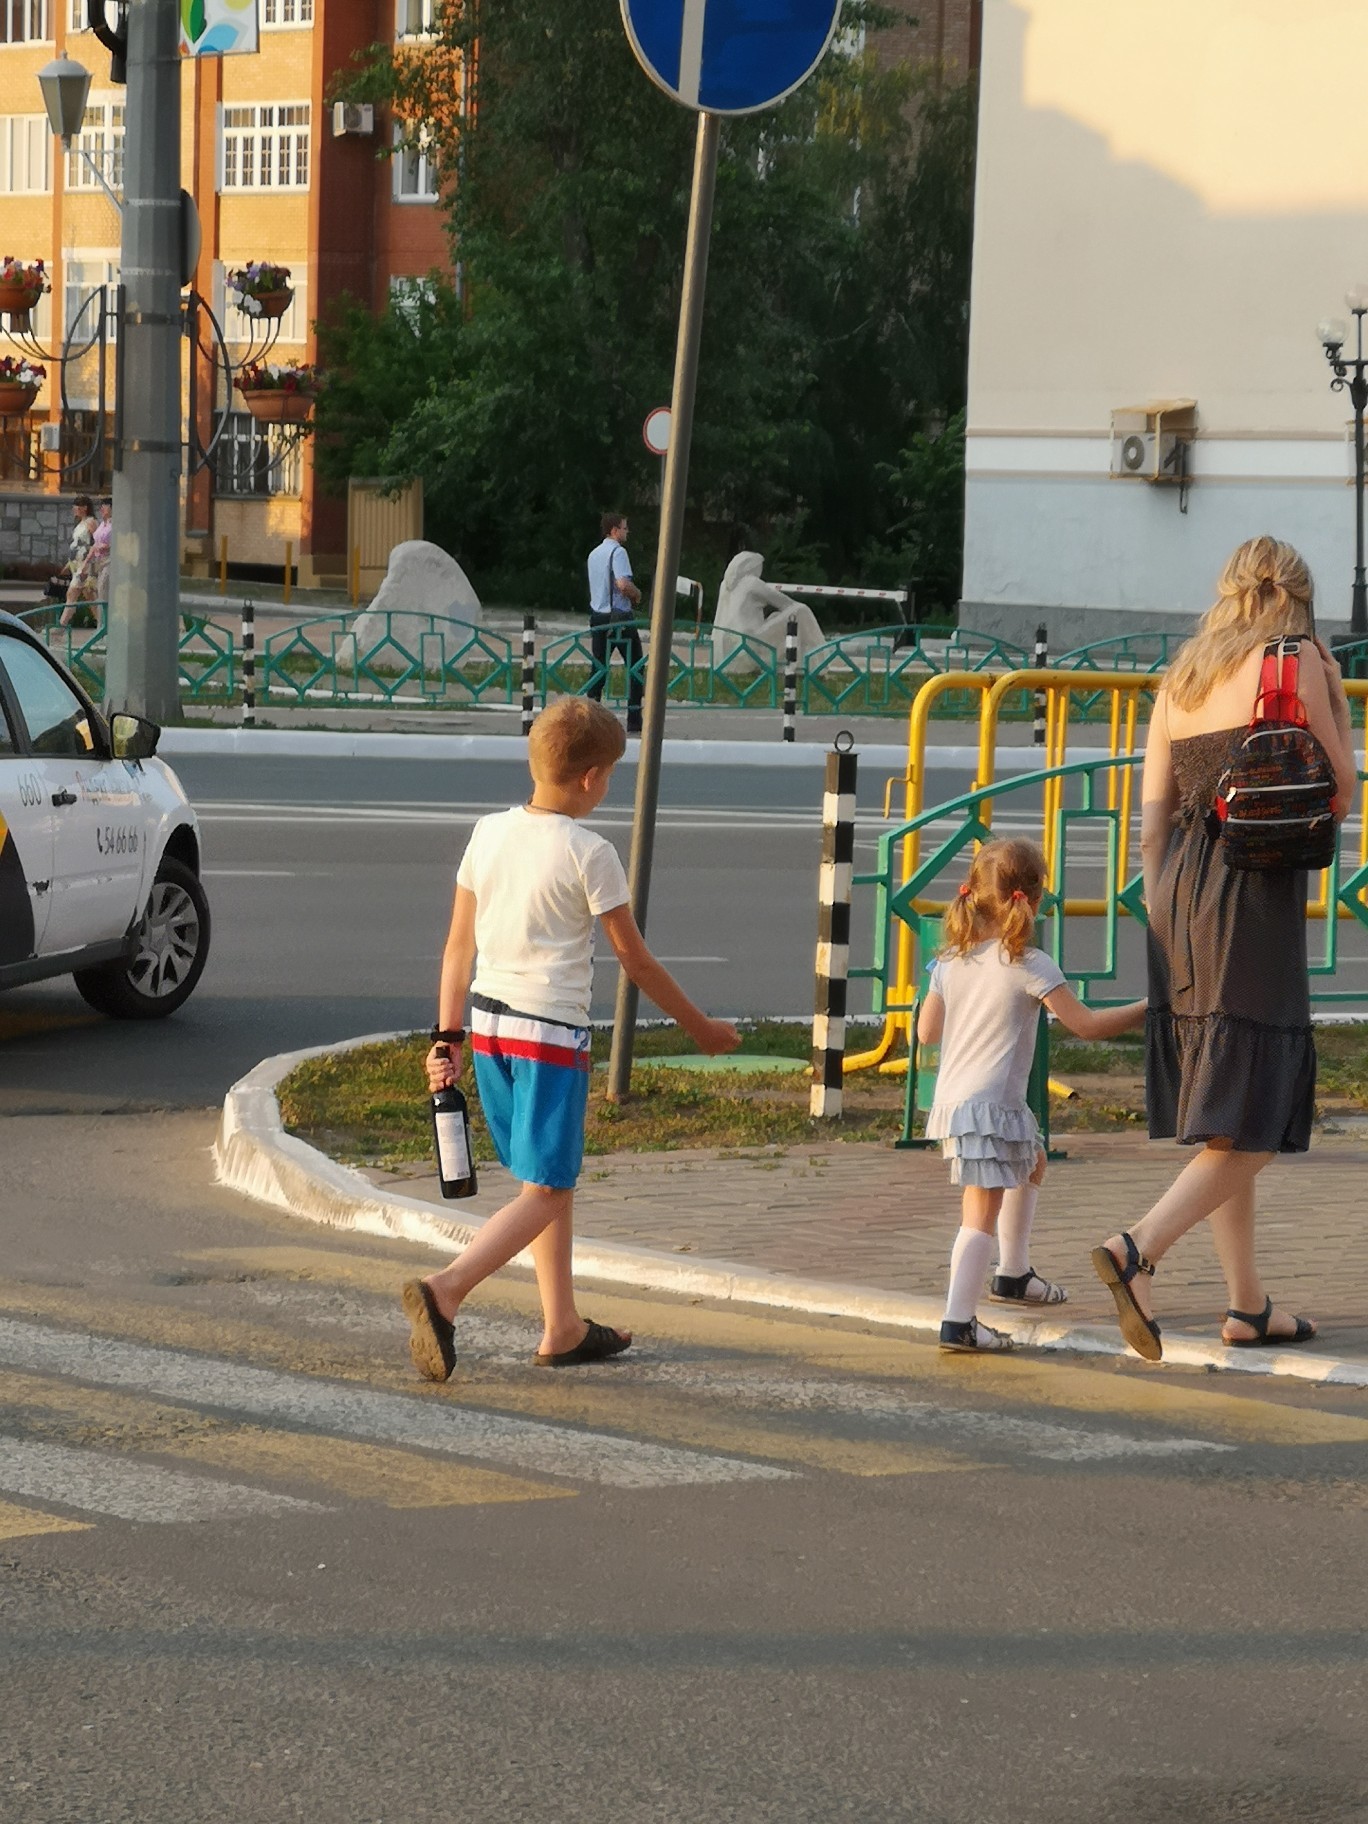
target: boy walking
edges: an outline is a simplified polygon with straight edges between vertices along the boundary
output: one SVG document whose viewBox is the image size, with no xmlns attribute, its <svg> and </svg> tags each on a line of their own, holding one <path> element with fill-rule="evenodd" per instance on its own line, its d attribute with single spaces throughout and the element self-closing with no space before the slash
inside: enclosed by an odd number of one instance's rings
<svg viewBox="0 0 1368 1824">
<path fill-rule="evenodd" d="M 469 1292 L 526 1247 L 533 1256 L 545 1326 L 534 1361 L 540 1366 L 565 1367 L 603 1360 L 628 1348 L 632 1336 L 579 1316 L 571 1276 L 573 1194 L 581 1162 L 590 1070 L 589 1033 L 593 921 L 597 918 L 628 976 L 709 1055 L 736 1049 L 740 1041 L 734 1025 L 703 1014 L 650 952 L 634 921 L 621 862 L 608 842 L 580 826 L 602 801 L 626 741 L 619 721 L 599 703 L 578 698 L 556 702 L 535 721 L 527 745 L 534 790 L 525 804 L 479 820 L 459 868 L 451 922 L 442 960 L 438 1026 L 425 1064 L 430 1092 L 457 1081 L 466 1033 L 459 1021 L 469 992 L 475 1074 L 480 1101 L 501 1162 L 522 1183 L 518 1195 L 484 1223 L 466 1250 L 443 1269 L 401 1288 L 414 1364 L 425 1378 L 444 1382 L 455 1368 L 454 1318 Z"/>
</svg>

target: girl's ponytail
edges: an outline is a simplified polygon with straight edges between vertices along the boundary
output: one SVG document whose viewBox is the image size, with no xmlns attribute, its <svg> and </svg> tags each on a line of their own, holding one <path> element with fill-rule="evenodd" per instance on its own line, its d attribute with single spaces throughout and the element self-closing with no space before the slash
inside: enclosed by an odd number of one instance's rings
<svg viewBox="0 0 1368 1824">
<path fill-rule="evenodd" d="M 1019 838 L 986 843 L 974 857 L 969 876 L 947 908 L 943 920 L 945 954 L 963 955 L 977 943 L 996 937 L 1009 959 L 1015 963 L 1032 942 L 1039 905 L 1046 883 L 1046 860 L 1038 845 Z"/>
</svg>

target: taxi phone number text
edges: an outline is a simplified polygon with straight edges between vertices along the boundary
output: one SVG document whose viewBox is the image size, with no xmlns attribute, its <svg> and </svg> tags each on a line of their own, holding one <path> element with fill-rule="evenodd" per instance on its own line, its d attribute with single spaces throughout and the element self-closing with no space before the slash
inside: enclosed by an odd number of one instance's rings
<svg viewBox="0 0 1368 1824">
<path fill-rule="evenodd" d="M 96 826 L 97 849 L 101 855 L 132 855 L 138 853 L 140 833 L 135 826 Z"/>
</svg>

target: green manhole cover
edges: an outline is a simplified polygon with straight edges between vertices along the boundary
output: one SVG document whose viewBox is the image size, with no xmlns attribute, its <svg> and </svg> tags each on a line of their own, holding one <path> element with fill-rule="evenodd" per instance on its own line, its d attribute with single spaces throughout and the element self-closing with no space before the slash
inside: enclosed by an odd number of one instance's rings
<svg viewBox="0 0 1368 1824">
<path fill-rule="evenodd" d="M 669 1056 L 638 1057 L 636 1061 L 642 1068 L 657 1067 L 707 1072 L 728 1072 L 745 1073 L 778 1072 L 791 1073 L 809 1069 L 810 1059 L 732 1053 L 710 1057 L 699 1054 L 689 1054 Z"/>
</svg>

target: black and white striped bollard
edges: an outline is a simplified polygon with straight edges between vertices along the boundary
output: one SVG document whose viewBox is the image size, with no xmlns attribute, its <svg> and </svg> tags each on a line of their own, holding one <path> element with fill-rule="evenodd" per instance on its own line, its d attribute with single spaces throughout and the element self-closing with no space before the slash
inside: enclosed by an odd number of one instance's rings
<svg viewBox="0 0 1368 1824">
<path fill-rule="evenodd" d="M 810 1095 L 810 1115 L 819 1118 L 839 1118 L 843 1109 L 843 1081 L 847 1004 L 857 765 L 852 735 L 843 730 L 826 760 L 823 807 L 823 829 L 812 1058 L 813 1080 Z"/>
<path fill-rule="evenodd" d="M 785 622 L 783 708 L 782 740 L 792 744 L 796 739 L 797 677 L 798 667 L 798 624 L 796 615 L 790 615 Z"/>
<path fill-rule="evenodd" d="M 250 600 L 244 600 L 241 611 L 242 711 L 242 724 L 245 728 L 254 726 L 256 697 L 255 686 L 255 661 L 254 606 Z"/>
<path fill-rule="evenodd" d="M 535 614 L 526 611 L 523 618 L 521 658 L 521 724 L 523 736 L 529 735 L 535 716 Z"/>
<path fill-rule="evenodd" d="M 1045 746 L 1047 738 L 1047 693 L 1039 688 L 1034 695 L 1033 740 L 1035 745 Z M 1046 670 L 1048 661 L 1047 627 L 1041 623 L 1036 630 L 1034 653 L 1034 669 Z"/>
</svg>

